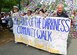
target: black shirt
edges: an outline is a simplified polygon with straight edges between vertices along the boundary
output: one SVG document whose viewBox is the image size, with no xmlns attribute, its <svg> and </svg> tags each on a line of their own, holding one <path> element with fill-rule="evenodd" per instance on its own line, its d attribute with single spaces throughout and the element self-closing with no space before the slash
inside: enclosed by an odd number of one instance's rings
<svg viewBox="0 0 77 55">
<path fill-rule="evenodd" d="M 61 14 L 57 12 L 57 17 L 63 17 L 68 18 L 68 15 L 66 13 L 62 12 Z"/>
</svg>

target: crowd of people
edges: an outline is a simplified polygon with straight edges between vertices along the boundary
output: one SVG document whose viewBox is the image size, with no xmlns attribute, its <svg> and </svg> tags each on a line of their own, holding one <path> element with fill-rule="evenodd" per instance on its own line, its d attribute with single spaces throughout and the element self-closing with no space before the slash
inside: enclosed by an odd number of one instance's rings
<svg viewBox="0 0 77 55">
<path fill-rule="evenodd" d="M 64 6 L 62 3 L 58 4 L 55 11 L 51 12 L 47 11 L 47 7 L 45 6 L 40 7 L 42 8 L 35 8 L 35 10 L 33 11 L 29 9 L 28 8 L 27 12 L 24 12 L 20 11 L 18 7 L 17 6 L 13 6 L 13 8 L 10 12 L 6 13 L 5 12 L 1 12 L 0 17 L 0 29 L 4 30 L 8 28 L 10 28 L 10 30 L 13 26 L 13 20 L 12 22 L 13 18 L 11 17 L 16 16 L 24 16 L 22 17 L 29 16 L 27 17 L 37 15 L 45 17 L 47 16 L 54 17 L 63 17 L 71 19 L 71 27 L 72 27 L 74 32 L 75 32 L 76 35 L 77 31 L 77 12 L 74 8 L 69 15 L 68 11 L 64 11 Z"/>
<path fill-rule="evenodd" d="M 8 27 L 8 23 L 10 16 L 10 14 L 9 13 L 1 12 L 0 17 L 0 30 L 4 30 L 3 31 L 7 29 Z"/>
<path fill-rule="evenodd" d="M 31 16 L 38 15 L 44 17 L 48 16 L 53 17 L 62 17 L 71 19 L 71 31 L 70 29 L 72 37 L 77 38 L 77 12 L 74 8 L 69 15 L 68 11 L 64 11 L 64 5 L 61 3 L 57 5 L 56 10 L 52 12 L 48 12 L 47 9 L 47 8 L 48 7 L 44 6 L 40 8 L 35 8 L 35 10 L 33 11 L 29 9 L 28 8 L 27 12 L 24 12 L 20 11 L 18 7 L 17 6 L 13 6 L 13 9 L 9 12 L 5 13 L 7 12 L 1 12 L 0 15 L 0 30 L 4 31 L 5 30 L 7 29 L 12 30 L 13 24 L 13 16 L 20 16 L 25 17 L 26 16 L 30 17 Z"/>
</svg>

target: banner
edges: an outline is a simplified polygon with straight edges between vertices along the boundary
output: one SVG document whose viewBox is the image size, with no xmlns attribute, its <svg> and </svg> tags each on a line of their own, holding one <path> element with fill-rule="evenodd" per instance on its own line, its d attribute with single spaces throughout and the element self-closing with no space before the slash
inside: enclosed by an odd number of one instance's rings
<svg viewBox="0 0 77 55">
<path fill-rule="evenodd" d="M 27 44 L 36 48 L 37 48 L 53 53 L 55 53 L 67 55 L 67 43 L 68 35 L 70 28 L 70 20 L 67 18 L 53 17 L 46 17 L 46 18 L 39 16 L 26 17 L 28 16 L 24 17 L 14 17 L 13 20 L 14 21 L 13 24 L 14 22 L 13 27 L 13 31 L 15 38 L 15 42 L 21 42 Z"/>
</svg>

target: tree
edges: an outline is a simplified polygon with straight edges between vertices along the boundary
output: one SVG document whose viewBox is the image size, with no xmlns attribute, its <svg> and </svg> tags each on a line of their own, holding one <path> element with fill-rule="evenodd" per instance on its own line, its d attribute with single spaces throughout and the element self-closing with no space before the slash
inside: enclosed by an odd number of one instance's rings
<svg viewBox="0 0 77 55">
<path fill-rule="evenodd" d="M 6 8 L 11 9 L 13 6 L 18 4 L 18 0 L 0 0 L 0 12 L 1 14 L 2 8 Z"/>
<path fill-rule="evenodd" d="M 1 14 L 1 10 L 3 6 L 3 0 L 0 0 L 0 12 Z"/>
</svg>

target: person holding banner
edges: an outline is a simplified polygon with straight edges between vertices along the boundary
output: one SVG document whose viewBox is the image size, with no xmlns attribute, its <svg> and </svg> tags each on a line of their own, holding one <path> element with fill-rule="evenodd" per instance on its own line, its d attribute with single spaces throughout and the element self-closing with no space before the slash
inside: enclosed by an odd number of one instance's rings
<svg viewBox="0 0 77 55">
<path fill-rule="evenodd" d="M 27 14 L 29 17 L 32 13 L 32 11 L 30 10 L 29 11 L 28 9 Z"/>
<path fill-rule="evenodd" d="M 25 13 L 23 17 L 25 18 L 26 16 L 29 20 L 31 18 L 32 14 L 32 10 L 28 10 L 26 14 Z"/>
<path fill-rule="evenodd" d="M 61 17 L 68 18 L 68 15 L 63 11 L 64 7 L 65 6 L 61 3 L 57 5 L 57 10 L 54 14 L 53 12 L 53 16 L 57 17 Z M 55 54 L 58 55 L 62 55 L 60 54 Z"/>
<path fill-rule="evenodd" d="M 12 16 L 18 16 L 19 12 L 19 8 L 17 6 L 13 6 Z"/>
<path fill-rule="evenodd" d="M 45 16 L 45 11 L 42 9 L 37 13 L 41 16 Z"/>
<path fill-rule="evenodd" d="M 10 12 L 9 26 L 11 31 L 13 30 L 13 21 L 15 16 L 18 17 L 19 17 L 19 10 L 18 6 L 13 6 L 13 8 Z"/>
<path fill-rule="evenodd" d="M 68 18 L 68 15 L 63 11 L 64 7 L 65 6 L 61 3 L 57 5 L 57 11 L 52 15 L 58 17 L 63 17 Z"/>
</svg>

